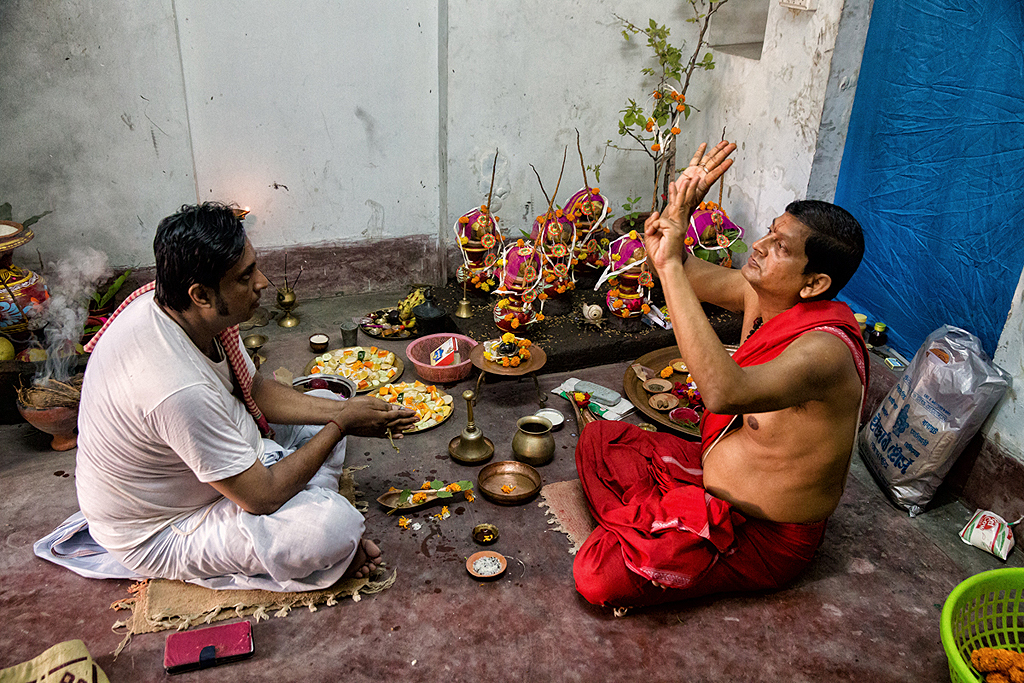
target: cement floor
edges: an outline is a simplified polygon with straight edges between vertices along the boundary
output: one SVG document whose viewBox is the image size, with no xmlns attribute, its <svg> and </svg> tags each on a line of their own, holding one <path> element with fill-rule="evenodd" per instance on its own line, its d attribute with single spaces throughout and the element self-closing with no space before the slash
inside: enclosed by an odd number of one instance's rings
<svg viewBox="0 0 1024 683">
<path fill-rule="evenodd" d="M 371 502 L 366 518 L 368 534 L 381 546 L 398 582 L 381 594 L 253 624 L 256 653 L 251 660 L 173 678 L 180 681 L 374 681 L 676 681 L 941 681 L 949 678 L 939 635 L 939 612 L 951 588 L 970 575 L 1005 565 L 995 558 L 961 543 L 957 534 L 970 512 L 956 501 L 946 501 L 913 520 L 890 505 L 857 458 L 846 491 L 814 564 L 790 587 L 770 594 L 716 596 L 616 617 L 609 610 L 588 604 L 574 591 L 568 540 L 553 528 L 536 499 L 516 507 L 497 506 L 482 498 L 452 505 L 453 516 L 441 522 L 428 519 L 434 508 L 410 515 L 422 528 L 404 530 L 373 501 L 391 486 L 414 487 L 426 479 L 474 479 L 481 466 L 463 467 L 447 457 L 447 443 L 465 427 L 466 411 L 460 393 L 475 384 L 476 374 L 444 390 L 456 397 L 457 411 L 449 422 L 401 441 L 399 454 L 385 441 L 352 438 L 348 464 L 369 466 L 356 475 L 363 499 Z M 116 660 L 112 653 L 122 637 L 110 628 L 123 614 L 109 610 L 110 603 L 127 596 L 128 581 L 85 579 L 33 556 L 31 544 L 76 510 L 73 452 L 51 452 L 48 437 L 26 424 L 0 425 L 0 528 L 5 552 L 0 557 L 0 669 L 33 657 L 57 642 L 81 638 L 112 682 L 169 680 L 161 667 L 166 632 L 136 636 Z M 327 331 L 335 341 L 340 321 L 383 305 L 379 296 L 331 299 L 302 305 L 303 324 L 293 330 L 267 325 L 266 372 L 282 366 L 297 374 L 312 357 L 306 341 L 312 332 Z M 495 460 L 510 459 L 516 419 L 538 409 L 532 380 L 486 382 L 473 415 L 478 425 L 496 445 Z M 547 392 L 572 375 L 621 391 L 626 361 L 539 377 L 549 404 L 569 418 L 556 436 L 556 460 L 540 469 L 545 483 L 575 478 L 573 455 L 577 430 L 567 402 Z M 479 583 L 466 574 L 465 558 L 477 550 L 469 531 L 480 521 L 498 525 L 502 537 L 492 548 L 509 557 L 509 572 L 496 582 Z M 404 357 L 404 342 L 381 343 Z M 1021 567 L 1019 549 L 1008 564 Z M 402 380 L 416 377 L 408 366 Z"/>
</svg>

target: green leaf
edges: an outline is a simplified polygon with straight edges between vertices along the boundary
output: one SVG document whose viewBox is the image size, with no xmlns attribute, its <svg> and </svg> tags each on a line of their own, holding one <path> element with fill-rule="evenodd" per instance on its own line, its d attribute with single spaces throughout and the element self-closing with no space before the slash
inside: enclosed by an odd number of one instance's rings
<svg viewBox="0 0 1024 683">
<path fill-rule="evenodd" d="M 445 485 L 443 481 L 439 480 L 435 480 L 430 483 L 431 488 L 436 490 L 439 489 L 443 488 Z"/>
<path fill-rule="evenodd" d="M 734 253 L 744 253 L 748 251 L 747 245 L 741 240 L 737 240 L 731 244 L 731 251 Z"/>
<path fill-rule="evenodd" d="M 398 504 L 403 505 L 407 503 L 411 497 L 412 493 L 411 489 L 405 489 L 400 492 L 398 500 Z"/>
<path fill-rule="evenodd" d="M 707 249 L 697 248 L 693 251 L 693 255 L 703 260 L 708 260 L 710 253 Z"/>
<path fill-rule="evenodd" d="M 438 498 L 449 498 L 453 497 L 453 493 L 449 491 L 443 490 L 439 490 L 436 494 Z"/>
<path fill-rule="evenodd" d="M 473 487 L 472 481 L 464 480 L 462 481 L 456 482 L 461 489 L 465 491 L 466 490 L 471 490 Z"/>
<path fill-rule="evenodd" d="M 0 220 L 12 221 L 12 205 L 8 202 L 4 202 L 6 203 L 0 204 Z"/>
<path fill-rule="evenodd" d="M 31 217 L 22 223 L 24 227 L 28 227 L 36 223 L 39 219 L 53 212 L 51 211 L 46 211 L 41 214 Z"/>
</svg>

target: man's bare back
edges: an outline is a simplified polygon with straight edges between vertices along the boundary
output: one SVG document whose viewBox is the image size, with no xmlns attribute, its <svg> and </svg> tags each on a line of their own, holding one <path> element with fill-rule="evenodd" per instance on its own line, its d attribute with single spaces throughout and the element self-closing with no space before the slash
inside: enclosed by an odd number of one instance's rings
<svg viewBox="0 0 1024 683">
<path fill-rule="evenodd" d="M 820 521 L 828 517 L 838 504 L 843 491 L 858 422 L 862 388 L 854 361 L 844 342 L 827 332 L 809 332 L 818 337 L 815 342 L 827 345 L 839 355 L 838 381 L 820 398 L 779 410 L 737 416 L 731 429 L 704 453 L 704 486 L 713 495 L 731 503 L 748 515 L 773 521 L 803 523 Z M 801 352 L 799 345 L 793 352 Z"/>
</svg>

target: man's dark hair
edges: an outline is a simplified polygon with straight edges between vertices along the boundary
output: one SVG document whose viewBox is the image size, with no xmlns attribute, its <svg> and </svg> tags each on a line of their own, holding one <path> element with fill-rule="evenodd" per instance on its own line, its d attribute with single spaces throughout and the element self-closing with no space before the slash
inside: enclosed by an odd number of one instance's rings
<svg viewBox="0 0 1024 683">
<path fill-rule="evenodd" d="M 244 251 L 246 236 L 241 221 L 230 207 L 220 203 L 209 202 L 198 205 L 184 205 L 174 214 L 162 220 L 158 227 L 154 241 L 154 251 L 156 263 L 156 300 L 163 306 L 179 312 L 187 310 L 191 304 L 188 290 L 194 284 L 201 284 L 219 293 L 220 281 L 241 257 Z"/>
<path fill-rule="evenodd" d="M 864 253 L 864 238 L 860 224 L 849 212 L 834 204 L 816 200 L 803 200 L 790 203 L 785 211 L 810 229 L 804 246 L 808 261 L 803 273 L 821 273 L 831 276 L 831 287 L 818 299 L 833 299 L 848 282 L 858 268 Z"/>
</svg>

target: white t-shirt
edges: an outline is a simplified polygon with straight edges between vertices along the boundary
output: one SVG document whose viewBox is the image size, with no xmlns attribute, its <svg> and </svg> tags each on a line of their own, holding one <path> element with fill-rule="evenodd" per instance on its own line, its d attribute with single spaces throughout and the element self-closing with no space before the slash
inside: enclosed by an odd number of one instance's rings
<svg viewBox="0 0 1024 683">
<path fill-rule="evenodd" d="M 76 481 L 79 503 L 94 539 L 107 549 L 127 552 L 176 521 L 222 497 L 209 483 L 240 474 L 263 456 L 264 448 L 257 426 L 241 400 L 235 396 L 227 359 L 215 363 L 199 351 L 181 327 L 156 304 L 152 291 L 130 304 L 107 329 L 88 361 L 80 405 Z M 243 352 L 252 373 L 255 369 Z"/>
</svg>

